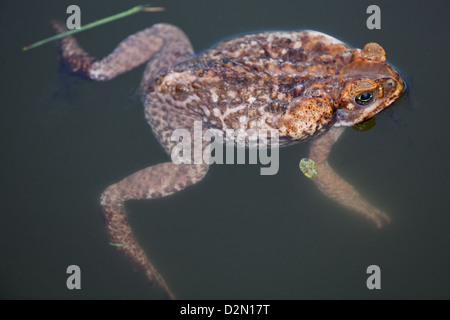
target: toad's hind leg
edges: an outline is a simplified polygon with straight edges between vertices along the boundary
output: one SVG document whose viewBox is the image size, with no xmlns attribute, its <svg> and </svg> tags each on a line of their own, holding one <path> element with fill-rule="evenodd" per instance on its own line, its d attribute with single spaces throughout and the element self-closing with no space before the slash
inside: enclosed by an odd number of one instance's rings
<svg viewBox="0 0 450 320">
<path fill-rule="evenodd" d="M 173 25 L 160 23 L 129 36 L 118 45 L 111 54 L 100 60 L 90 55 L 79 46 L 75 38 L 71 36 L 66 36 L 59 41 L 59 45 L 61 60 L 64 66 L 72 73 L 88 79 L 99 81 L 109 80 L 142 64 L 149 60 L 141 84 L 141 92 L 147 92 L 149 86 L 156 77 L 158 73 L 188 58 L 193 56 L 194 52 L 191 44 L 188 38 L 180 29 Z M 65 25 L 58 21 L 52 21 L 51 25 L 58 33 L 62 33 L 66 31 Z"/>
<path fill-rule="evenodd" d="M 315 161 L 317 168 L 317 176 L 313 179 L 319 188 L 325 195 L 352 210 L 363 215 L 374 222 L 380 229 L 383 224 L 389 222 L 390 218 L 385 213 L 373 206 L 360 196 L 356 189 L 340 177 L 329 165 L 327 159 L 333 145 L 344 131 L 344 127 L 332 127 L 329 131 L 312 142 L 310 149 L 310 158 Z"/>
<path fill-rule="evenodd" d="M 115 245 L 120 252 L 140 269 L 144 272 L 148 280 L 156 283 L 164 289 L 171 299 L 175 298 L 164 279 L 159 273 L 145 253 L 134 236 L 132 231 L 127 221 L 127 217 L 124 206 L 125 201 L 133 199 L 147 199 L 163 197 L 172 194 L 200 181 L 208 171 L 208 165 L 204 164 L 200 165 L 179 165 L 169 162 L 146 168 L 135 173 L 115 184 L 107 188 L 101 197 L 101 204 L 106 223 L 111 245 Z"/>
<path fill-rule="evenodd" d="M 148 61 L 141 84 L 142 100 L 147 103 L 152 100 L 146 96 L 152 91 L 153 83 L 157 75 L 172 66 L 192 56 L 193 50 L 189 40 L 179 28 L 168 24 L 157 24 L 128 37 L 117 46 L 112 53 L 100 60 L 96 59 L 81 48 L 74 37 L 66 36 L 59 41 L 60 56 L 62 64 L 72 73 L 89 79 L 98 81 L 109 80 Z M 132 199 L 148 199 L 166 196 L 178 191 L 201 180 L 208 170 L 207 165 L 178 165 L 171 163 L 164 163 L 141 170 L 106 189 L 101 198 L 101 203 L 111 243 L 138 267 L 144 271 L 148 279 L 159 284 L 172 299 L 174 297 L 168 286 L 146 255 L 134 236 L 128 223 L 124 205 L 124 201 Z M 59 33 L 66 31 L 64 24 L 53 20 L 52 26 Z M 163 129 L 168 133 L 172 132 L 169 127 Z M 173 129 L 178 127 L 178 123 L 172 123 Z M 166 145 L 166 151 L 170 151 L 170 146 Z"/>
</svg>

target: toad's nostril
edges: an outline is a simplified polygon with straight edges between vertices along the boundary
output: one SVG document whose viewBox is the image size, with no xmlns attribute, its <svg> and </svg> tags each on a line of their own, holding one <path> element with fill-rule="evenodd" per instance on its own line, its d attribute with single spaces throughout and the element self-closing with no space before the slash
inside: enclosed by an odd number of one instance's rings
<svg viewBox="0 0 450 320">
<path fill-rule="evenodd" d="M 346 111 L 342 109 L 338 109 L 336 112 L 337 118 L 340 119 L 345 119 L 346 117 Z"/>
</svg>

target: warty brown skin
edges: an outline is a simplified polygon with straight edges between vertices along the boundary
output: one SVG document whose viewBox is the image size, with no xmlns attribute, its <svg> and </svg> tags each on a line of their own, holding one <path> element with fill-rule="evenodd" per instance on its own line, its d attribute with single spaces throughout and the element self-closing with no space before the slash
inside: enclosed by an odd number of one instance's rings
<svg viewBox="0 0 450 320">
<path fill-rule="evenodd" d="M 316 31 L 288 32 L 271 32 L 245 35 L 226 41 L 196 57 L 188 38 L 179 28 L 168 24 L 157 24 L 127 38 L 108 56 L 99 61 L 85 52 L 72 36 L 60 40 L 61 62 L 73 73 L 86 78 L 100 81 L 112 79 L 118 75 L 148 61 L 140 89 L 146 117 L 155 135 L 169 155 L 176 142 L 170 140 L 173 130 L 184 128 L 192 132 L 195 121 L 202 121 L 204 130 L 211 128 L 223 131 L 230 129 L 274 129 L 278 131 L 281 145 L 285 146 L 314 138 L 311 144 L 310 156 L 316 163 L 319 173 L 314 180 L 322 192 L 339 203 L 370 219 L 379 227 L 390 219 L 387 215 L 364 200 L 355 189 L 332 170 L 327 161 L 328 154 L 345 127 L 365 121 L 387 107 L 401 95 L 405 85 L 400 75 L 386 61 L 384 49 L 376 43 L 368 43 L 363 50 L 351 49 L 336 39 Z M 100 198 L 111 243 L 122 244 L 116 248 L 145 273 L 148 280 L 158 283 L 171 299 L 174 294 L 138 243 L 127 221 L 124 202 L 131 199 L 149 199 L 170 195 L 202 180 L 208 170 L 208 164 L 176 165 L 170 161 L 143 169 L 107 188 Z M 361 94 L 370 93 L 370 103 L 359 105 Z M 59 32 L 64 32 L 64 25 L 53 21 L 52 26 Z"/>
</svg>

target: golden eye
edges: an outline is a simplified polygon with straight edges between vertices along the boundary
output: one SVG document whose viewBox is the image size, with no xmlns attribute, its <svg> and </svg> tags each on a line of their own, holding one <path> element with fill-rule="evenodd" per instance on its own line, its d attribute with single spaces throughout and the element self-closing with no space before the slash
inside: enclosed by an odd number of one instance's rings
<svg viewBox="0 0 450 320">
<path fill-rule="evenodd" d="M 354 99 L 356 103 L 357 104 L 361 106 L 365 106 L 369 104 L 373 101 L 375 94 L 374 96 L 374 91 L 368 91 L 370 92 L 365 92 L 358 95 Z"/>
</svg>

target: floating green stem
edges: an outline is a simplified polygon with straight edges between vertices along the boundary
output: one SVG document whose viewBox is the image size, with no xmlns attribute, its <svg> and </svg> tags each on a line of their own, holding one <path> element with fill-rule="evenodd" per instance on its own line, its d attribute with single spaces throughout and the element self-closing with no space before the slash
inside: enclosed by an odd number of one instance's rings
<svg viewBox="0 0 450 320">
<path fill-rule="evenodd" d="M 80 32 L 111 22 L 140 12 L 153 12 L 162 11 L 166 10 L 162 7 L 148 7 L 144 5 L 140 5 L 127 10 L 122 12 L 102 19 L 88 24 L 79 29 L 75 29 L 62 33 L 53 36 L 42 40 L 27 46 L 23 47 L 23 52 L 40 46 L 46 43 Z"/>
<path fill-rule="evenodd" d="M 112 246 L 121 247 L 128 245 L 128 243 L 117 243 L 110 242 L 108 243 Z"/>
</svg>

